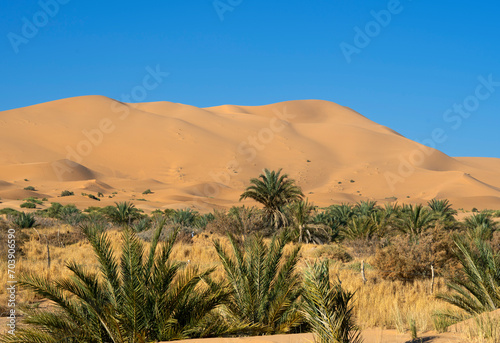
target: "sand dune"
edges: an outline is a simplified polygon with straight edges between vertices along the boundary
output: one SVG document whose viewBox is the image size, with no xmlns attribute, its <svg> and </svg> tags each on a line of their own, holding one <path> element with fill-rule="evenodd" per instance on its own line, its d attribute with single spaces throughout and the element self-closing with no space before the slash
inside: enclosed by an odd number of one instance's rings
<svg viewBox="0 0 500 343">
<path fill-rule="evenodd" d="M 259 174 L 263 168 L 282 168 L 297 181 L 309 198 L 318 205 L 370 199 L 386 202 L 396 199 L 400 202 L 422 202 L 435 198 L 449 198 L 458 208 L 500 208 L 500 158 L 454 158 L 410 140 L 348 108 L 330 102 L 316 100 L 292 101 L 256 107 L 227 105 L 208 108 L 201 108 L 169 102 L 126 104 L 101 96 L 85 96 L 60 100 L 8 111 L 0 112 L 0 196 L 4 199 L 18 199 L 25 196 L 24 186 L 33 185 L 39 195 L 47 195 L 50 201 L 72 202 L 80 206 L 113 204 L 117 200 L 137 200 L 136 205 L 146 209 L 189 206 L 204 210 L 238 204 L 238 198 L 250 178 Z M 83 193 L 104 193 L 99 203 L 79 194 Z M 66 189 L 76 192 L 74 197 L 57 198 L 61 191 Z M 141 194 L 148 188 L 153 194 Z"/>
</svg>

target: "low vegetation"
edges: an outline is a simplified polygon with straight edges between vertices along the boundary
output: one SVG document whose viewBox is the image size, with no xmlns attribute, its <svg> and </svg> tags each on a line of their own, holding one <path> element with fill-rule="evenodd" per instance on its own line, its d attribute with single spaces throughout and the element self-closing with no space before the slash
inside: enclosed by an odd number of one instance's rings
<svg viewBox="0 0 500 343">
<path fill-rule="evenodd" d="M 1 210 L 0 229 L 16 228 L 17 248 L 21 252 L 16 267 L 22 276 L 19 303 L 23 317 L 16 336 L 1 335 L 0 342 L 138 342 L 201 337 L 302 332 L 313 331 L 319 342 L 359 342 L 359 329 L 377 326 L 396 329 L 417 336 L 419 332 L 431 330 L 443 331 L 455 322 L 480 315 L 500 307 L 500 229 L 493 210 L 478 212 L 459 222 L 455 219 L 456 212 L 447 200 L 433 200 L 424 205 L 379 204 L 369 201 L 318 208 L 303 196 L 302 192 L 286 174 L 268 170 L 253 180 L 240 198 L 251 198 L 261 203 L 263 208 L 241 206 L 205 214 L 190 209 L 176 210 L 157 210 L 148 215 L 129 202 L 116 202 L 114 206 L 90 207 L 83 211 L 73 206 L 52 202 L 49 207 L 26 213 L 8 209 Z M 55 305 L 42 309 L 35 309 L 42 299 L 52 300 Z M 6 303 L 6 290 L 0 289 L 0 303 Z M 6 277 L 6 266 L 0 266 L 0 277 Z M 25 201 L 36 206 L 38 199 L 30 198 Z M 4 315 L 7 309 L 0 307 Z"/>
</svg>

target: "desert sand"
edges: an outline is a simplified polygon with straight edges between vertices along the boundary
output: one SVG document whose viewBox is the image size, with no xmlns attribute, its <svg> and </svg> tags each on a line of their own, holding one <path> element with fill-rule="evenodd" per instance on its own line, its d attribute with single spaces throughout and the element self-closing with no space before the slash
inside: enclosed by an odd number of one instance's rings
<svg viewBox="0 0 500 343">
<path fill-rule="evenodd" d="M 309 333 L 307 334 L 275 335 L 271 336 L 246 337 L 234 338 L 221 338 L 199 339 L 193 339 L 182 341 L 188 343 L 314 343 L 314 335 Z M 394 330 L 370 329 L 362 331 L 363 343 L 409 343 L 414 342 L 409 334 L 401 334 Z M 435 333 L 427 333 L 418 336 L 422 340 L 419 342 L 438 343 L 467 343 L 466 339 L 457 335 L 449 333 L 443 333 L 439 334 Z"/>
<path fill-rule="evenodd" d="M 10 207 L 18 209 L 23 199 L 28 197 L 49 198 L 40 208 L 49 207 L 50 202 L 73 203 L 80 207 L 113 205 L 115 201 L 132 201 L 147 212 L 157 208 L 178 208 L 191 207 L 202 212 L 237 205 L 239 197 L 251 178 L 259 175 L 263 168 L 276 169 L 281 168 L 301 186 L 306 196 L 317 205 L 326 206 L 334 203 L 376 200 L 380 202 L 419 203 L 435 198 L 449 198 L 455 208 L 500 209 L 500 158 L 455 158 L 406 138 L 391 129 L 378 124 L 350 109 L 331 102 L 316 100 L 291 101 L 263 106 L 225 106 L 202 108 L 168 102 L 125 104 L 103 96 L 81 96 L 0 112 L 0 208 Z M 100 202 L 81 195 L 86 192 L 95 195 L 99 192 L 103 194 Z M 62 190 L 74 191 L 75 196 L 59 197 Z M 26 186 L 33 186 L 36 191 L 24 190 Z M 142 195 L 147 188 L 152 194 Z M 250 200 L 242 204 L 254 205 Z"/>
</svg>

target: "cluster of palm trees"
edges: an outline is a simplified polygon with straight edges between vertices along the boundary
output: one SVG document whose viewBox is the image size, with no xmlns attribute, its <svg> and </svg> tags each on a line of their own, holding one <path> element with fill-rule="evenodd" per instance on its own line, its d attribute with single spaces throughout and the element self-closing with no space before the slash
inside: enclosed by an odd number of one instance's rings
<svg viewBox="0 0 500 343">
<path fill-rule="evenodd" d="M 212 275 L 214 269 L 200 270 L 197 266 L 171 260 L 171 254 L 177 231 L 161 243 L 160 236 L 165 222 L 158 224 L 149 250 L 130 227 L 123 230 L 119 254 L 115 254 L 110 238 L 102 228 L 94 224 L 84 224 L 82 230 L 92 247 L 98 263 L 98 271 L 93 273 L 77 262 L 69 262 L 66 267 L 71 271 L 71 277 L 54 280 L 35 274 L 24 274 L 19 281 L 22 286 L 53 302 L 57 308 L 48 310 L 28 309 L 23 324 L 14 335 L 8 334 L 0 337 L 0 342 L 42 342 L 137 343 L 198 337 L 233 335 L 289 333 L 301 329 L 315 331 L 320 342 L 357 342 L 359 332 L 353 321 L 352 304 L 353 294 L 343 290 L 338 283 L 330 283 L 327 265 L 311 265 L 303 280 L 296 271 L 301 246 L 296 246 L 288 255 L 283 251 L 290 241 L 286 231 L 274 236 L 268 244 L 260 236 L 250 236 L 242 245 L 229 235 L 231 253 L 217 239 L 213 243 L 225 271 L 223 280 L 213 280 Z"/>
<path fill-rule="evenodd" d="M 121 251 L 115 252 L 102 222 L 91 216 L 80 227 L 92 246 L 99 268 L 97 272 L 88 271 L 83 265 L 73 262 L 66 264 L 72 276 L 55 281 L 33 273 L 21 276 L 20 284 L 56 304 L 57 310 L 28 310 L 24 322 L 16 334 L 0 336 L 0 342 L 109 342 L 132 343 L 214 336 L 287 333 L 308 330 L 314 331 L 319 342 L 360 342 L 359 332 L 353 320 L 353 294 L 343 289 L 339 281 L 330 281 L 328 264 L 324 262 L 308 265 L 302 276 L 297 273 L 301 245 L 294 245 L 289 253 L 285 253 L 285 247 L 290 241 L 321 244 L 337 240 L 364 240 L 403 233 L 417 241 L 428 229 L 440 225 L 445 231 L 462 227 L 466 235 L 455 238 L 456 253 L 463 269 L 463 275 L 450 281 L 451 293 L 438 295 L 444 300 L 474 314 L 500 307 L 500 257 L 487 242 L 499 226 L 489 215 L 481 213 L 470 216 L 463 225 L 455 220 L 455 212 L 448 200 L 432 200 L 426 205 L 388 205 L 381 207 L 373 201 L 336 205 L 321 210 L 305 199 L 301 190 L 288 175 L 266 169 L 259 177 L 250 180 L 250 184 L 239 200 L 250 198 L 262 204 L 263 210 L 243 207 L 231 209 L 226 216 L 242 228 L 244 240 L 229 234 L 229 249 L 217 239 L 213 244 L 224 270 L 224 279 L 213 279 L 213 269 L 202 270 L 195 265 L 172 261 L 171 255 L 178 229 L 162 241 L 162 232 L 167 225 L 205 227 L 209 221 L 216 220 L 217 215 L 200 216 L 191 210 L 161 213 L 152 220 L 146 218 L 130 203 L 117 203 L 116 208 L 107 209 L 107 216 L 123 227 Z M 252 216 L 262 211 L 264 226 L 275 231 L 270 241 L 263 239 L 260 232 L 249 234 L 256 226 Z M 154 232 L 148 250 L 136 233 L 151 228 Z"/>
</svg>

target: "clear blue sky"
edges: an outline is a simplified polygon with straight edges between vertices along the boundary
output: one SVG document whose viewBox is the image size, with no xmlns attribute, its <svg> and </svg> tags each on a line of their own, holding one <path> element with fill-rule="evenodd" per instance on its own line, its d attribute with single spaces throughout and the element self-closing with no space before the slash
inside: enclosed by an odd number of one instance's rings
<svg viewBox="0 0 500 343">
<path fill-rule="evenodd" d="M 480 75 L 500 83 L 500 26 L 498 17 L 500 6 L 498 2 L 402 0 L 398 7 L 393 1 L 299 0 L 220 0 L 218 13 L 212 0 L 125 1 L 61 0 L 58 10 L 51 5 L 44 11 L 37 1 L 1 1 L 0 42 L 0 111 L 68 97 L 97 94 L 119 99 L 141 83 L 148 65 L 170 73 L 159 86 L 148 92 L 145 101 L 172 101 L 203 107 L 225 104 L 258 105 L 297 99 L 320 99 L 332 101 L 352 108 L 371 119 L 396 130 L 412 139 L 421 141 L 430 137 L 434 129 L 442 127 L 448 138 L 436 147 L 453 156 L 479 156 L 500 157 L 500 88 L 498 84 L 480 89 L 480 101 L 475 94 Z M 369 23 L 375 20 L 371 12 L 392 9 L 390 20 L 382 15 L 381 24 Z M 341 48 L 342 42 L 355 49 L 348 64 Z M 369 44 L 359 38 L 355 44 L 356 26 L 365 34 L 370 30 Z M 459 112 L 452 106 L 465 102 L 472 111 Z M 26 21 L 38 24 L 37 32 L 30 32 Z M 442 117 L 449 108 L 446 120 Z M 42 0 L 49 3 L 57 0 Z"/>
</svg>

